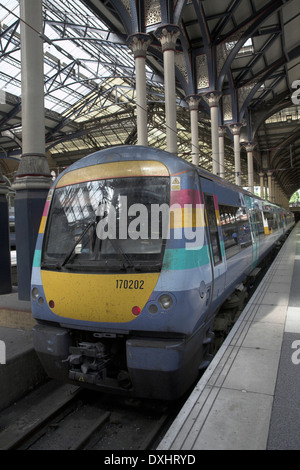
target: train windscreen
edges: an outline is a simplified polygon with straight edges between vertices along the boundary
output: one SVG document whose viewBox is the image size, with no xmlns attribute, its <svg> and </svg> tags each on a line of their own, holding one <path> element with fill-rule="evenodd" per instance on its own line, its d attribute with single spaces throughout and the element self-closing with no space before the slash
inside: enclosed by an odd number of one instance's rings
<svg viewBox="0 0 300 470">
<path fill-rule="evenodd" d="M 132 177 L 103 180 L 89 181 L 56 188 L 54 193 L 46 226 L 41 267 L 47 269 L 66 269 L 82 271 L 94 270 L 102 272 L 129 269 L 140 271 L 160 271 L 165 243 L 166 226 L 163 208 L 169 204 L 169 177 Z"/>
</svg>

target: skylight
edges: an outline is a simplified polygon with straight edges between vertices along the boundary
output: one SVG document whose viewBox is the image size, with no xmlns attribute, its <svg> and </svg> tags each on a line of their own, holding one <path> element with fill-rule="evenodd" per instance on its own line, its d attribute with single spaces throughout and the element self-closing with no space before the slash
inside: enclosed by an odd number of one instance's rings
<svg viewBox="0 0 300 470">
<path fill-rule="evenodd" d="M 254 49 L 253 42 L 252 38 L 249 38 L 239 50 L 236 56 L 237 57 L 243 56 L 246 55 L 251 55 L 254 53 Z M 238 41 L 237 40 L 233 40 L 231 41 L 227 41 L 226 44 L 226 48 L 229 52 L 230 51 L 234 48 Z"/>
<path fill-rule="evenodd" d="M 134 59 L 126 45 L 106 42 L 105 38 L 111 31 L 78 0 L 58 0 L 54 2 L 49 0 L 43 0 L 44 69 L 45 79 L 45 108 L 58 113 L 63 113 L 75 103 L 91 93 L 103 79 L 119 75 L 132 78 L 134 74 Z M 0 94 L 7 92 L 19 97 L 21 96 L 20 13 L 18 0 L 1 0 L 0 13 Z"/>
<path fill-rule="evenodd" d="M 15 37 L 16 28 L 19 33 L 18 19 L 19 15 L 19 4 L 18 0 L 1 0 L 0 7 L 0 51 L 4 57 L 0 62 L 0 91 L 4 92 L 8 92 L 18 96 L 20 95 L 21 78 L 20 73 L 20 49 L 19 42 Z"/>
</svg>

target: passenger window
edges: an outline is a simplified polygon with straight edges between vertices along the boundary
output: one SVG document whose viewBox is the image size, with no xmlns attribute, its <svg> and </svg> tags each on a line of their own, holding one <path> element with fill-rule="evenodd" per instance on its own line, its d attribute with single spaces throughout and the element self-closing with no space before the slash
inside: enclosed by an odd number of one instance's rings
<svg viewBox="0 0 300 470">
<path fill-rule="evenodd" d="M 258 234 L 260 239 L 264 239 L 265 235 L 264 230 L 264 225 L 262 215 L 262 213 L 260 209 L 256 207 L 255 210 L 255 219 L 256 221 Z"/>
<path fill-rule="evenodd" d="M 210 235 L 212 249 L 214 262 L 214 265 L 220 264 L 222 260 L 220 244 L 215 208 L 213 198 L 214 197 L 205 193 L 205 201 L 206 211 L 208 222 L 208 227 Z"/>
<path fill-rule="evenodd" d="M 240 252 L 244 248 L 251 244 L 251 236 L 247 213 L 245 208 L 225 205 L 219 205 L 220 217 L 221 226 L 224 244 L 226 259 L 228 259 Z"/>
<path fill-rule="evenodd" d="M 268 232 L 271 233 L 275 230 L 279 229 L 278 228 L 276 213 L 270 212 L 266 210 L 263 211 L 264 218 L 267 224 Z"/>
</svg>

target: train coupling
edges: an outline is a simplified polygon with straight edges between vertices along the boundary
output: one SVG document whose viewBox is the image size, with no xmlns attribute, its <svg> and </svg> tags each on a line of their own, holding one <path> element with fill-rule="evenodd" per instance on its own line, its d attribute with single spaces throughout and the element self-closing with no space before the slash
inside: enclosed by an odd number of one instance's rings
<svg viewBox="0 0 300 470">
<path fill-rule="evenodd" d="M 69 349 L 70 354 L 65 361 L 69 363 L 69 379 L 88 383 L 97 384 L 101 380 L 105 380 L 107 376 L 107 366 L 110 360 L 109 356 L 107 355 L 105 346 L 102 342 L 92 343 L 82 342 L 76 347 L 71 346 Z"/>
</svg>

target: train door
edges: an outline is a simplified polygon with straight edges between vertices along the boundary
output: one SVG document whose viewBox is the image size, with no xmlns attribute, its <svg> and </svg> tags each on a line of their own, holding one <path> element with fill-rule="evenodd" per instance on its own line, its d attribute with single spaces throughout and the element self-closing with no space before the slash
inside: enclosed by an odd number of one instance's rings
<svg viewBox="0 0 300 470">
<path fill-rule="evenodd" d="M 214 184 L 212 181 L 205 179 L 201 179 L 202 187 L 202 192 L 205 206 L 205 210 L 207 229 L 207 234 L 212 271 L 212 288 L 211 297 L 213 301 L 224 292 L 225 282 L 225 257 L 221 246 L 220 227 L 219 207 Z"/>
<path fill-rule="evenodd" d="M 252 267 L 254 268 L 257 264 L 259 257 L 259 233 L 258 228 L 259 222 L 257 219 L 256 213 L 255 209 L 253 205 L 253 199 L 246 195 L 245 199 L 246 201 L 246 205 L 249 217 L 249 222 L 251 230 L 252 246 Z"/>
</svg>

